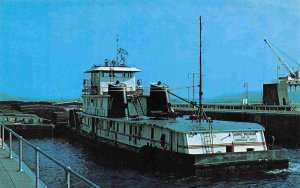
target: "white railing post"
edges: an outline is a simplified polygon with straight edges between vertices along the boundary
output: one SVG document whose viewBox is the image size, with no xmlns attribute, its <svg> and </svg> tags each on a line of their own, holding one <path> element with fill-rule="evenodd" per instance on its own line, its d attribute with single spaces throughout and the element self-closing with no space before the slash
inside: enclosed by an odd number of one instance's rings
<svg viewBox="0 0 300 188">
<path fill-rule="evenodd" d="M 37 146 L 36 151 L 36 188 L 39 188 L 39 149 Z"/>
<path fill-rule="evenodd" d="M 9 158 L 12 158 L 12 133 L 10 128 L 9 131 Z"/>
<path fill-rule="evenodd" d="M 5 133 L 4 126 L 2 126 L 2 149 L 4 149 L 4 138 L 5 140 L 4 136 L 5 138 L 4 133 Z"/>
<path fill-rule="evenodd" d="M 23 151 L 22 146 L 23 148 L 22 143 L 22 136 L 20 136 L 19 141 L 19 171 L 23 171 L 22 166 L 23 160 L 22 162 L 23 158 Z"/>
<path fill-rule="evenodd" d="M 68 165 L 65 169 L 65 173 L 66 183 L 66 188 L 70 188 L 71 187 L 70 183 L 71 185 L 70 176 L 70 169 L 71 169 Z"/>
</svg>

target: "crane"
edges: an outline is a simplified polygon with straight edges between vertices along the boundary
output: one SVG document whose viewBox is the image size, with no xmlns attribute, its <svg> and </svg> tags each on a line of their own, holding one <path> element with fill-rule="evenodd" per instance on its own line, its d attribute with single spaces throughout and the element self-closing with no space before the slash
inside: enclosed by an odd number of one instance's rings
<svg viewBox="0 0 300 188">
<path fill-rule="evenodd" d="M 282 65 L 287 69 L 290 74 L 290 76 L 287 76 L 285 79 L 286 83 L 290 86 L 290 89 L 292 85 L 293 86 L 295 87 L 295 91 L 297 86 L 300 86 L 300 70 L 294 71 L 292 70 L 280 55 L 278 51 L 271 45 L 269 41 L 265 38 L 264 41 L 270 48 L 275 54 L 276 56 L 279 60 Z M 299 66 L 298 63 L 297 65 Z"/>
<path fill-rule="evenodd" d="M 265 37 L 264 41 L 270 48 L 275 54 L 278 59 L 283 66 L 287 69 L 290 74 L 292 78 L 297 78 L 297 75 L 295 73 L 288 65 L 279 54 L 279 53 L 269 42 Z"/>
</svg>

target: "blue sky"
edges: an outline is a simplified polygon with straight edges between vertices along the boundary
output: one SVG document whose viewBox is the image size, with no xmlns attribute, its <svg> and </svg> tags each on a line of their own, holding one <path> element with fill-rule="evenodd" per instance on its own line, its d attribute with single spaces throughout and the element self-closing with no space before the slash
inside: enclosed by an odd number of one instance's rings
<svg viewBox="0 0 300 188">
<path fill-rule="evenodd" d="M 262 90 L 262 83 L 269 82 L 276 77 L 276 67 L 279 62 L 269 48 L 264 44 L 263 40 L 266 36 L 274 45 L 294 59 L 300 61 L 300 0 L 280 1 L 145 1 L 36 1 L 27 0 L 21 1 L 1 1 L 0 2 L 0 92 L 18 96 L 40 99 L 73 98 L 80 97 L 82 81 L 84 76 L 83 72 L 94 64 L 100 64 L 107 58 L 111 59 L 115 57 L 116 46 L 115 37 L 116 33 L 120 36 L 119 45 L 128 51 L 127 63 L 143 70 L 136 77 L 143 79 L 143 84 L 146 88 L 150 83 L 159 80 L 167 84 L 172 88 L 179 88 L 188 86 L 192 84 L 191 78 L 187 78 L 188 73 L 198 72 L 199 56 L 199 16 L 202 15 L 203 27 L 203 70 L 204 98 L 211 98 L 220 95 L 245 91 L 243 87 L 245 81 L 249 82 L 249 90 Z M 187 89 L 173 90 L 180 95 L 187 96 Z M 286 70 L 281 66 L 280 74 L 287 74 Z M 293 67 L 297 68 L 293 62 L 287 61 Z"/>
</svg>

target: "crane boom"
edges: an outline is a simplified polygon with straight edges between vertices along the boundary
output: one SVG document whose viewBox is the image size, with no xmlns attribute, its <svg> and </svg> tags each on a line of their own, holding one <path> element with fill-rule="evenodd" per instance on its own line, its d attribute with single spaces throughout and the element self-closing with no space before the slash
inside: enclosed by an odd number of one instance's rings
<svg viewBox="0 0 300 188">
<path fill-rule="evenodd" d="M 272 46 L 266 38 L 265 37 L 264 41 L 270 48 L 274 53 L 279 60 L 282 65 L 284 65 L 285 68 L 289 71 L 292 76 L 293 77 L 294 77 L 295 79 L 296 75 L 294 72 L 287 64 L 279 54 L 276 49 Z"/>
</svg>

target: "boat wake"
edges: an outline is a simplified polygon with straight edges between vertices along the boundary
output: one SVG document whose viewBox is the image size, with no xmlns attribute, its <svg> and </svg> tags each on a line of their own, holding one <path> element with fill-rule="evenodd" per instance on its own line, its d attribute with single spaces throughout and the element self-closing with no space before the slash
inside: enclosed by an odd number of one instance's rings
<svg viewBox="0 0 300 188">
<path fill-rule="evenodd" d="M 279 169 L 273 170 L 266 172 L 269 174 L 278 174 L 287 172 L 289 173 L 300 172 L 300 165 L 299 163 L 289 162 L 289 168 L 287 169 Z"/>
</svg>

